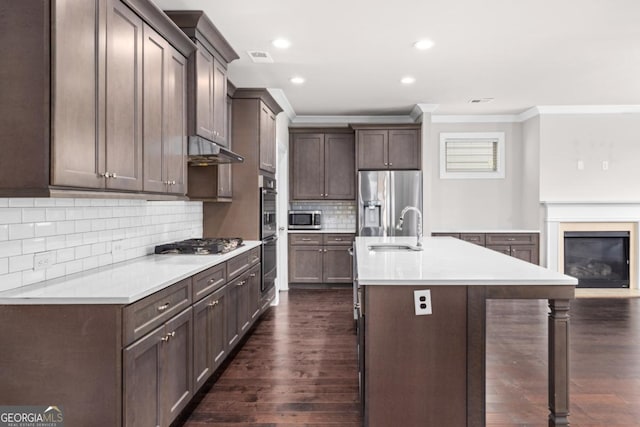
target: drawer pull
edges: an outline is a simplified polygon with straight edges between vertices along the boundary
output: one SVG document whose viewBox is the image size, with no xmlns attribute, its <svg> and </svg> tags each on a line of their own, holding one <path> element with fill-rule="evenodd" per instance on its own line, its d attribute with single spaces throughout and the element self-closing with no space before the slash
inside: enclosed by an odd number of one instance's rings
<svg viewBox="0 0 640 427">
<path fill-rule="evenodd" d="M 310 241 L 313 239 L 309 238 L 301 238 L 302 241 Z"/>
<path fill-rule="evenodd" d="M 244 286 L 246 284 L 246 280 L 242 280 L 244 281 L 240 281 L 237 285 L 238 286 Z"/>
<path fill-rule="evenodd" d="M 162 305 L 157 307 L 157 310 L 160 312 L 164 312 L 170 305 L 169 301 L 168 303 L 167 301 L 166 303 Z"/>
<path fill-rule="evenodd" d="M 516 239 L 517 238 L 510 237 L 505 239 L 508 241 L 515 241 Z"/>
<path fill-rule="evenodd" d="M 175 337 L 175 331 L 169 333 L 167 333 L 165 337 L 161 338 L 161 341 L 166 342 L 168 342 L 171 338 Z"/>
<path fill-rule="evenodd" d="M 341 241 L 344 239 L 340 238 L 335 238 L 332 240 L 337 241 Z"/>
<path fill-rule="evenodd" d="M 253 278 L 256 277 L 256 273 L 252 273 L 248 276 Z"/>
<path fill-rule="evenodd" d="M 219 300 L 214 300 L 216 301 L 212 301 L 208 304 L 206 305 L 209 307 L 213 307 L 219 304 Z"/>
</svg>

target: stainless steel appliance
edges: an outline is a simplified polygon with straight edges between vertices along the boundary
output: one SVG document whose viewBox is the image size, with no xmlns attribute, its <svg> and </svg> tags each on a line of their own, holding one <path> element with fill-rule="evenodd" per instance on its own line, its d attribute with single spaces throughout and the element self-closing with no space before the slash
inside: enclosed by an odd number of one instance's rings
<svg viewBox="0 0 640 427">
<path fill-rule="evenodd" d="M 157 254 L 196 254 L 201 255 L 225 253 L 229 252 L 241 246 L 243 241 L 241 238 L 204 238 L 202 239 L 191 239 L 165 244 L 155 246 L 154 251 Z"/>
<path fill-rule="evenodd" d="M 265 292 L 271 289 L 275 284 L 275 280 L 277 273 L 277 261 L 276 257 L 277 237 L 276 204 L 276 180 L 261 174 L 259 181 L 260 181 L 260 194 L 261 222 L 260 233 L 262 241 L 262 274 L 261 291 Z"/>
<path fill-rule="evenodd" d="M 414 212 L 408 214 L 401 229 L 396 228 L 404 208 L 408 206 L 414 207 L 422 211 L 422 171 L 361 171 L 358 175 L 358 236 L 414 236 L 418 235 L 417 220 L 408 219 L 409 215 L 418 215 Z"/>
<path fill-rule="evenodd" d="M 320 230 L 322 222 L 322 211 L 288 211 L 288 217 L 289 229 L 298 230 Z"/>
</svg>

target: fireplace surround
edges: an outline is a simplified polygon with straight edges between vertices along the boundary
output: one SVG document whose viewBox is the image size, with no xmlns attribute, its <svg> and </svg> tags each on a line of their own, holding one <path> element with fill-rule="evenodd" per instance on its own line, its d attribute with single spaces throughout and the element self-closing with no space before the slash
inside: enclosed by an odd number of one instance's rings
<svg viewBox="0 0 640 427">
<path fill-rule="evenodd" d="M 632 289 L 639 289 L 638 282 L 638 228 L 640 221 L 640 203 L 622 203 L 544 202 L 542 215 L 544 223 L 542 230 L 544 244 L 542 245 L 541 264 L 551 269 L 571 275 L 571 271 L 565 270 L 565 233 L 579 233 L 620 233 L 628 235 L 628 276 L 628 287 Z M 592 265 L 594 269 L 602 274 L 607 273 L 609 267 L 602 265 Z M 577 287 L 603 287 L 593 283 L 588 286 L 580 285 Z M 624 287 L 619 283 L 617 287 Z"/>
</svg>

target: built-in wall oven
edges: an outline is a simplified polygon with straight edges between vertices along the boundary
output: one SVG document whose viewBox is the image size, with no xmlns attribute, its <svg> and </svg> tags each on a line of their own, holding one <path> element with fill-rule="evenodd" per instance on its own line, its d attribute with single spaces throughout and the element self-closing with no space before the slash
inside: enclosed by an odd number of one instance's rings
<svg viewBox="0 0 640 427">
<path fill-rule="evenodd" d="M 277 273 L 277 261 L 276 257 L 277 235 L 276 208 L 276 180 L 267 176 L 261 175 L 260 180 L 261 220 L 260 232 L 262 241 L 262 280 L 261 289 L 263 293 L 270 290 L 275 284 L 275 280 Z"/>
</svg>

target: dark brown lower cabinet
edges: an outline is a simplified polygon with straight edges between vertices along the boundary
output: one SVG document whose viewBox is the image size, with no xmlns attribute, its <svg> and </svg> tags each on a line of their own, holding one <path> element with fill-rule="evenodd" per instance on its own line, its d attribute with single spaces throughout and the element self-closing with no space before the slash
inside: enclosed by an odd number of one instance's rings
<svg viewBox="0 0 640 427">
<path fill-rule="evenodd" d="M 124 395 L 124 426 L 168 426 L 184 408 L 191 398 L 193 393 L 192 371 L 193 367 L 192 354 L 193 330 L 192 309 L 188 308 L 139 340 L 125 348 L 123 357 L 124 369 L 123 383 Z"/>
<path fill-rule="evenodd" d="M 289 243 L 289 283 L 307 283 L 311 284 L 326 283 L 351 283 L 353 277 L 352 264 L 352 258 L 349 252 L 354 238 L 352 234 L 297 234 L 290 234 Z"/>
<path fill-rule="evenodd" d="M 226 299 L 227 291 L 227 285 L 219 289 L 193 306 L 194 328 L 194 383 L 196 391 L 201 387 L 223 361 L 227 353 L 227 343 L 226 339 L 228 310 Z"/>
<path fill-rule="evenodd" d="M 502 233 L 460 233 L 439 232 L 431 234 L 435 237 L 441 237 L 446 236 L 453 237 L 488 248 L 525 261 L 538 265 L 539 263 L 539 233 L 512 233 L 508 232 Z"/>
</svg>

